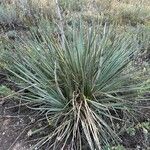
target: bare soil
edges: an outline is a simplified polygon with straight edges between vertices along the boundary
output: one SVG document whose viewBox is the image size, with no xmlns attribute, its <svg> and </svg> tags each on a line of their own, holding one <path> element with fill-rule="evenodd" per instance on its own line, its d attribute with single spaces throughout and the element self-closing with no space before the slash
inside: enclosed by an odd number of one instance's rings
<svg viewBox="0 0 150 150">
<path fill-rule="evenodd" d="M 21 115 L 21 108 L 19 103 L 14 99 L 9 99 L 3 100 L 1 96 L 0 98 L 0 138 L 0 150 L 28 150 L 30 146 L 30 145 L 25 144 L 25 141 L 27 137 L 27 133 L 29 125 L 31 121 L 29 116 L 22 113 Z M 15 91 L 17 91 L 18 90 L 16 86 L 12 83 L 8 81 L 4 73 L 3 74 L 1 70 L 0 75 L 0 85 L 5 85 L 11 89 Z"/>
</svg>

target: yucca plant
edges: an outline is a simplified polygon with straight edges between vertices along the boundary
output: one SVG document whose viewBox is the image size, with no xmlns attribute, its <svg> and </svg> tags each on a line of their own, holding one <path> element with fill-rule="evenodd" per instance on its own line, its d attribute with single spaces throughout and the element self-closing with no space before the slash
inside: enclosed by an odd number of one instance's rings
<svg viewBox="0 0 150 150">
<path fill-rule="evenodd" d="M 65 39 L 65 45 L 64 49 L 59 42 L 48 33 L 42 31 L 41 38 L 41 42 L 36 38 L 33 40 L 22 40 L 13 44 L 13 52 L 9 51 L 9 60 L 12 60 L 13 68 L 15 69 L 7 69 L 15 76 L 17 84 L 23 89 L 27 90 L 19 96 L 22 100 L 31 102 L 30 108 L 41 112 L 44 115 L 42 119 L 47 121 L 47 126 L 37 130 L 38 131 L 43 129 L 49 126 L 49 133 L 43 137 L 40 138 L 35 146 L 39 148 L 48 143 L 48 149 L 52 149 L 56 150 L 60 149 L 79 150 L 83 149 L 100 150 L 111 142 L 116 142 L 120 140 L 118 136 L 121 128 L 130 116 L 132 112 L 134 104 L 138 100 L 142 100 L 143 98 L 137 95 L 138 91 L 146 88 L 142 83 L 132 81 L 133 70 L 128 69 L 131 60 L 130 57 L 136 55 L 137 49 L 137 44 L 136 39 L 131 34 L 127 35 L 122 34 L 118 35 L 113 32 L 113 29 L 106 26 L 102 29 L 102 27 L 90 27 L 86 30 L 82 24 L 77 28 L 73 27 L 71 33 L 72 35 Z M 118 123 L 120 127 L 116 128 Z"/>
</svg>

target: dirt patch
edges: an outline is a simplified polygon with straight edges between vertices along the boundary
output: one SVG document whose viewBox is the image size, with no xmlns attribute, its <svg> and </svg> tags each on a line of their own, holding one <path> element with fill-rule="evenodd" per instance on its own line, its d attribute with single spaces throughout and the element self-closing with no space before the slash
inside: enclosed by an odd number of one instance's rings
<svg viewBox="0 0 150 150">
<path fill-rule="evenodd" d="M 19 108 L 13 106 L 17 105 L 15 101 L 14 103 L 14 100 L 8 100 L 6 101 L 0 105 L 0 138 L 0 150 L 28 150 L 30 146 L 31 145 L 26 146 L 24 143 L 24 142 L 27 137 L 26 133 L 29 127 L 30 121 L 29 117 L 25 115 L 21 115 L 19 111 Z"/>
<path fill-rule="evenodd" d="M 14 99 L 8 99 L 3 101 L 1 97 L 0 102 L 0 142 L 0 150 L 28 150 L 30 147 L 30 145 L 25 145 L 24 142 L 26 140 L 27 136 L 27 133 L 26 135 L 30 122 L 31 122 L 29 116 L 21 112 L 22 107 L 18 104 L 20 103 Z M 5 85 L 11 89 L 12 90 L 16 91 L 19 89 L 13 83 L 8 81 L 7 78 L 5 70 L 4 72 L 0 71 L 0 85 Z"/>
</svg>

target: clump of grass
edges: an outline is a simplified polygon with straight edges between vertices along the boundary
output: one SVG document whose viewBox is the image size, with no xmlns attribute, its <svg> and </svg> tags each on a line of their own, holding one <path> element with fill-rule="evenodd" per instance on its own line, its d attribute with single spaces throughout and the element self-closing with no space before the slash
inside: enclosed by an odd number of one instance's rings
<svg viewBox="0 0 150 150">
<path fill-rule="evenodd" d="M 11 25 L 18 22 L 19 21 L 17 15 L 16 11 L 16 7 L 13 5 L 10 6 L 10 5 L 1 4 L 0 7 L 0 24 L 5 25 Z"/>
<path fill-rule="evenodd" d="M 27 3 L 26 9 L 27 11 L 25 21 L 30 23 L 35 22 L 36 22 L 42 18 L 42 17 L 47 18 L 51 20 L 54 15 L 55 17 L 55 7 L 54 2 L 51 2 L 51 3 L 47 0 L 42 0 L 36 1 L 32 0 L 28 0 Z M 19 7 L 19 4 L 18 5 Z"/>
<path fill-rule="evenodd" d="M 14 28 L 17 26 L 29 27 L 35 25 L 42 19 L 40 18 L 45 18 L 51 20 L 52 20 L 53 16 L 55 16 L 55 14 L 54 12 L 55 8 L 54 4 L 51 3 L 51 5 L 47 0 L 45 1 L 40 1 L 29 0 L 25 1 L 11 1 L 8 3 L 7 1 L 0 4 L 0 24 L 3 25 L 3 29 L 6 26 L 10 26 Z"/>
<path fill-rule="evenodd" d="M 145 24 L 149 19 L 150 21 L 150 16 L 149 14 L 150 10 L 148 11 L 147 11 L 143 8 L 133 8 L 131 9 L 127 9 L 123 11 L 121 15 L 122 15 L 122 21 L 128 24 L 130 24 L 134 26 L 138 24 Z"/>
<path fill-rule="evenodd" d="M 83 4 L 87 3 L 84 1 L 86 0 L 77 1 L 79 0 L 60 0 L 60 5 L 62 9 L 66 11 L 72 12 L 76 11 L 74 12 L 80 12 L 83 8 Z"/>
<path fill-rule="evenodd" d="M 114 13 L 112 13 L 116 16 L 113 18 L 116 18 L 119 23 L 127 25 L 126 24 L 133 26 L 135 26 L 139 24 L 147 24 L 145 23 L 149 22 L 150 18 L 150 8 L 142 5 L 137 5 L 125 4 L 121 4 L 119 5 L 118 3 L 118 6 L 114 7 Z M 115 9 L 116 7 L 116 11 Z"/>
<path fill-rule="evenodd" d="M 111 0 L 107 1 L 99 0 L 95 0 L 97 1 L 89 2 L 89 8 L 88 6 L 84 7 L 86 8 L 85 14 L 91 16 L 88 13 L 89 9 L 91 12 L 91 14 L 95 14 L 95 13 L 101 17 L 105 18 L 110 22 L 116 22 L 119 24 L 124 25 L 128 25 L 135 26 L 139 24 L 147 24 L 150 20 L 150 11 L 149 2 L 145 0 L 146 1 L 133 1 L 131 0 L 127 1 L 123 1 Z"/>
<path fill-rule="evenodd" d="M 50 126 L 49 133 L 39 139 L 35 147 L 39 148 L 47 143 L 49 149 L 76 149 L 76 150 L 88 148 L 92 150 L 97 149 L 102 149 L 103 145 L 108 145 L 110 141 L 116 142 L 120 140 L 118 136 L 120 129 L 132 113 L 134 101 L 135 102 L 144 98 L 138 96 L 137 92 L 150 87 L 145 87 L 142 82 L 132 81 L 132 74 L 134 77 L 134 70 L 128 70 L 131 59 L 129 57 L 136 54 L 137 41 L 132 35 L 117 35 L 112 29 L 105 26 L 104 28 L 98 27 L 85 29 L 81 24 L 78 28 L 73 27 L 71 36 L 65 39 L 65 46 L 63 49 L 58 40 L 51 37 L 49 33 L 45 32 L 42 32 L 41 37 L 41 42 L 35 38 L 33 41 L 29 40 L 22 40 L 13 44 L 15 54 L 9 51 L 9 57 L 12 61 L 13 69 L 6 68 L 16 77 L 16 82 L 23 90 L 25 87 L 26 91 L 19 96 L 22 100 L 32 102 L 32 106 L 30 108 L 41 112 L 44 115 L 42 119 L 47 121 L 47 126 L 40 129 L 42 130 Z M 117 128 L 116 123 L 120 123 L 119 128 Z"/>
</svg>

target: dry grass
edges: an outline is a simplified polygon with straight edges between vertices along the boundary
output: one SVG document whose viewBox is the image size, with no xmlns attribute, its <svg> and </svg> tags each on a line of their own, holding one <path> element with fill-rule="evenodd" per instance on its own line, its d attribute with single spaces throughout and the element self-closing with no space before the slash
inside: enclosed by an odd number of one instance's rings
<svg viewBox="0 0 150 150">
<path fill-rule="evenodd" d="M 107 1 L 103 0 L 96 0 L 91 2 L 90 0 L 84 0 L 87 2 L 85 6 L 84 4 L 84 9 L 82 14 L 83 14 L 86 19 L 87 20 L 91 20 L 91 18 L 103 19 L 106 20 L 106 18 L 109 18 L 109 22 L 115 21 L 116 22 L 120 24 L 129 24 L 134 26 L 137 24 L 149 24 L 150 20 L 150 1 L 146 0 L 125 0 L 121 1 L 117 0 L 111 0 Z"/>
<path fill-rule="evenodd" d="M 146 23 L 150 21 L 150 1 L 148 0 L 107 0 L 109 1 L 103 0 L 97 0 L 93 1 L 89 0 L 76 1 L 70 0 L 71 1 L 65 0 L 61 0 L 61 6 L 65 11 L 64 10 L 65 16 L 64 14 L 65 17 L 67 13 L 67 18 L 71 17 L 72 16 L 76 16 L 77 14 L 81 15 L 82 14 L 86 19 L 84 20 L 91 20 L 91 18 L 99 19 L 108 18 L 118 22 L 118 23 L 123 24 L 127 24 L 126 19 L 126 15 L 127 17 L 127 21 L 128 19 L 131 23 L 136 24 L 136 22 L 141 24 Z M 29 11 L 33 13 L 52 17 L 52 16 L 56 16 L 55 13 L 55 8 L 56 8 L 55 4 L 55 0 L 50 0 L 52 1 L 46 0 L 3 0 L 4 3 L 10 3 L 8 4 L 16 5 L 28 13 Z M 78 7 L 82 8 L 81 9 L 81 10 L 77 8 Z"/>
</svg>

